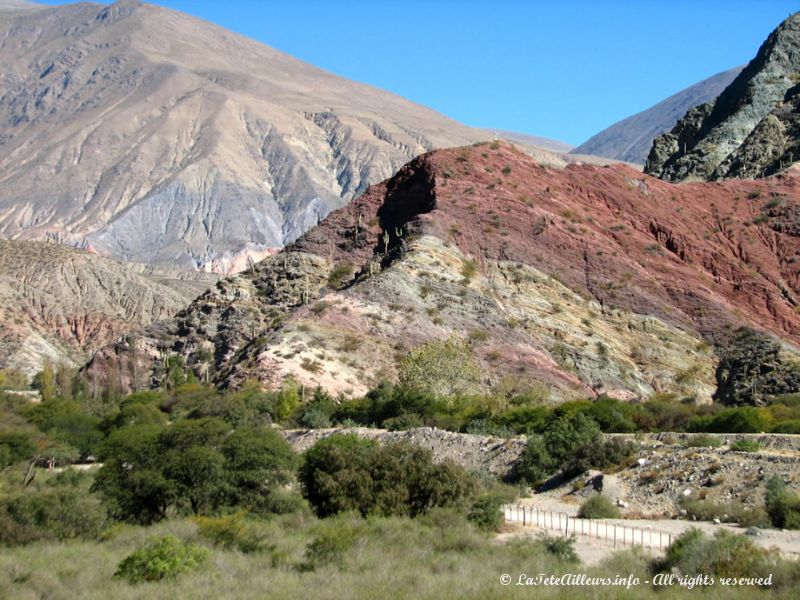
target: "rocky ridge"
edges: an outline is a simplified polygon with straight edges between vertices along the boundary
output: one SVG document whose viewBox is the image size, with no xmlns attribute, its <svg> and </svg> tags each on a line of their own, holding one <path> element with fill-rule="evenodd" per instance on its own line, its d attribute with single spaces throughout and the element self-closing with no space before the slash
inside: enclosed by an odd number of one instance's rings
<svg viewBox="0 0 800 600">
<path fill-rule="evenodd" d="M 798 99 L 800 76 L 800 12 L 786 19 L 766 40 L 755 57 L 736 78 L 715 100 L 691 108 L 671 131 L 655 139 L 645 167 L 645 172 L 669 181 L 716 180 L 733 177 L 750 178 L 769 176 L 790 167 L 800 156 L 798 129 Z"/>
<path fill-rule="evenodd" d="M 741 71 L 743 67 L 738 67 L 717 74 L 679 92 L 643 111 L 614 124 L 595 135 L 579 146 L 570 151 L 574 153 L 600 156 L 638 164 L 644 164 L 656 137 L 671 130 L 689 109 L 713 100 L 730 84 Z"/>
<path fill-rule="evenodd" d="M 747 323 L 784 340 L 784 351 L 793 352 L 800 341 L 799 285 L 798 180 L 793 173 L 757 182 L 735 181 L 677 186 L 645 176 L 626 166 L 570 166 L 562 170 L 545 167 L 511 145 L 494 143 L 429 153 L 407 164 L 398 174 L 336 212 L 283 251 L 237 276 L 225 278 L 172 319 L 102 349 L 88 368 L 98 378 L 114 372 L 130 387 L 129 372 L 151 369 L 173 353 L 182 356 L 188 366 L 224 388 L 254 378 L 273 386 L 290 374 L 304 384 L 347 394 L 360 394 L 381 379 L 395 377 L 397 356 L 425 341 L 456 334 L 469 340 L 489 386 L 543 386 L 554 400 L 607 394 L 632 400 L 660 392 L 675 392 L 709 402 L 714 389 L 715 343 L 722 342 L 737 327 Z"/>
</svg>

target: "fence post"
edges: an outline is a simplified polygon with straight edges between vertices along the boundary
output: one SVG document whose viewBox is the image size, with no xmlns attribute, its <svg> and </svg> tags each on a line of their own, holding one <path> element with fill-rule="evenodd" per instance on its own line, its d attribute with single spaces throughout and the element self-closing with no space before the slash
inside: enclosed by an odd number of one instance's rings
<svg viewBox="0 0 800 600">
<path fill-rule="evenodd" d="M 617 527 L 618 526 L 614 525 L 613 532 L 613 547 L 616 548 L 617 534 Z"/>
<path fill-rule="evenodd" d="M 623 542 L 623 546 L 625 545 L 627 541 L 626 534 L 626 529 L 624 525 L 622 525 Z"/>
</svg>

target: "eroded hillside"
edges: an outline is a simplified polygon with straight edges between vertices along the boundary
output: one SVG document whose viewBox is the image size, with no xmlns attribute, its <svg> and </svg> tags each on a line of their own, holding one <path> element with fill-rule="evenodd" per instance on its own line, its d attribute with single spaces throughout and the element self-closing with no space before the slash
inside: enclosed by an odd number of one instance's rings
<svg viewBox="0 0 800 600">
<path fill-rule="evenodd" d="M 455 334 L 469 340 L 483 368 L 486 386 L 534 381 L 551 389 L 555 398 L 608 394 L 624 398 L 644 397 L 659 391 L 676 392 L 709 402 L 714 384 L 714 344 L 745 323 L 784 339 L 787 348 L 800 342 L 800 315 L 796 309 L 800 292 L 797 177 L 792 174 L 755 182 L 736 181 L 675 186 L 643 175 L 627 167 L 570 166 L 562 170 L 546 168 L 512 146 L 496 143 L 432 152 L 409 163 L 396 175 L 331 216 L 291 246 L 244 273 L 221 281 L 175 318 L 102 350 L 89 367 L 96 377 L 113 372 L 130 386 L 129 372 L 162 364 L 166 357 L 178 353 L 198 374 L 223 386 L 237 385 L 249 377 L 275 385 L 289 373 L 307 385 L 320 385 L 334 392 L 361 393 L 382 378 L 394 378 L 396 360 L 408 349 L 429 340 Z"/>
</svg>

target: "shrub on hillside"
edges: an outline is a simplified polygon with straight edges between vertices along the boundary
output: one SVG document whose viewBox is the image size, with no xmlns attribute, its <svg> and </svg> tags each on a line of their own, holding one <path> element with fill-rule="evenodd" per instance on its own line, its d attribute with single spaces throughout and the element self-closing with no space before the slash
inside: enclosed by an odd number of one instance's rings
<svg viewBox="0 0 800 600">
<path fill-rule="evenodd" d="M 703 434 L 689 436 L 684 442 L 684 446 L 688 448 L 719 448 L 722 444 L 722 439 L 718 436 Z"/>
<path fill-rule="evenodd" d="M 140 548 L 120 562 L 114 575 L 115 578 L 123 579 L 133 584 L 176 578 L 178 575 L 198 569 L 208 558 L 210 554 L 208 549 L 184 542 L 171 535 L 167 535 L 160 538 L 152 537 Z"/>
<path fill-rule="evenodd" d="M 583 502 L 578 512 L 578 518 L 594 519 L 617 518 L 621 517 L 618 509 L 607 497 L 600 495 L 595 495 Z"/>
</svg>

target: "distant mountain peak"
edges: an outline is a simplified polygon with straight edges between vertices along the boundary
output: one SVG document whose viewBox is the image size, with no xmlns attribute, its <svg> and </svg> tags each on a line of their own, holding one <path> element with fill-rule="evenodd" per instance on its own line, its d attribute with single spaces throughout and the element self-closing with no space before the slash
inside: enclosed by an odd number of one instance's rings
<svg viewBox="0 0 800 600">
<path fill-rule="evenodd" d="M 644 164 L 654 140 L 657 136 L 669 131 L 688 110 L 715 98 L 730 84 L 744 67 L 737 67 L 712 76 L 677 93 L 647 109 L 610 126 L 571 151 L 576 154 L 586 154 L 606 157 L 638 164 Z"/>
</svg>

